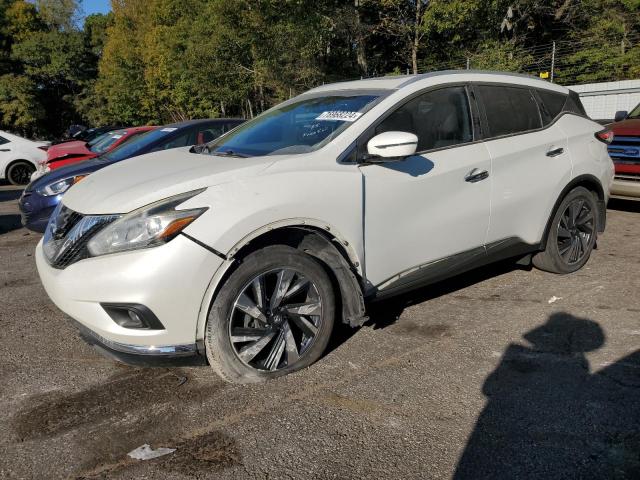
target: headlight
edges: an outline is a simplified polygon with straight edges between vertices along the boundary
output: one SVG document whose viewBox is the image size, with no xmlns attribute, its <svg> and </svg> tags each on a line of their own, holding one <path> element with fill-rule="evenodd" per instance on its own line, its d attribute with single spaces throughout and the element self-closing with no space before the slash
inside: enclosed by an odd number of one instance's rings
<svg viewBox="0 0 640 480">
<path fill-rule="evenodd" d="M 69 188 L 76 183 L 77 183 L 88 175 L 80 175 L 76 176 L 65 178 L 46 185 L 36 190 L 38 193 L 45 196 L 52 196 L 64 193 Z"/>
<path fill-rule="evenodd" d="M 206 210 L 208 207 L 182 210 L 175 210 L 177 206 L 205 190 L 200 189 L 156 202 L 129 213 L 110 224 L 93 237 L 88 243 L 87 247 L 91 256 L 95 256 L 161 245 L 171 240 Z"/>
</svg>

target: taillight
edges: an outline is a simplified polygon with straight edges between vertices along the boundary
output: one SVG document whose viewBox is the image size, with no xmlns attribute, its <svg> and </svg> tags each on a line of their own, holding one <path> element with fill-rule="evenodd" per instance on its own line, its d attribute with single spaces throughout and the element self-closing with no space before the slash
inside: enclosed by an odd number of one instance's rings
<svg viewBox="0 0 640 480">
<path fill-rule="evenodd" d="M 38 146 L 37 148 L 46 152 L 47 150 L 48 152 L 49 147 L 50 146 Z"/>
<path fill-rule="evenodd" d="M 602 142 L 607 144 L 611 144 L 614 138 L 614 132 L 610 130 L 606 129 L 605 129 L 595 133 L 595 137 Z"/>
</svg>

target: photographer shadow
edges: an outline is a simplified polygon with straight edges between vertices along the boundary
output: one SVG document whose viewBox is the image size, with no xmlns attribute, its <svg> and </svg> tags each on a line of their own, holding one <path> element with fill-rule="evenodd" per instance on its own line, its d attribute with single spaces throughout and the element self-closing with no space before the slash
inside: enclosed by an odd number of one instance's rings
<svg viewBox="0 0 640 480">
<path fill-rule="evenodd" d="M 454 479 L 567 478 L 640 478 L 640 350 L 592 374 L 585 353 L 599 349 L 605 343 L 605 335 L 598 323 L 591 320 L 578 318 L 566 313 L 555 313 L 542 325 L 525 334 L 524 338 L 531 346 L 512 344 L 506 350 L 498 367 L 486 379 L 482 390 L 488 401 L 479 417 L 457 466 Z"/>
</svg>

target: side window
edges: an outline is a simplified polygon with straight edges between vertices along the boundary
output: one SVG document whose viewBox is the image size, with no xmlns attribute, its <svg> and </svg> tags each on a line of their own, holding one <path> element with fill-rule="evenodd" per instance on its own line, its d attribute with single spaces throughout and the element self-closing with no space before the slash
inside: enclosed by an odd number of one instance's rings
<svg viewBox="0 0 640 480">
<path fill-rule="evenodd" d="M 210 142 L 218 137 L 224 133 L 224 124 L 217 124 L 197 131 L 196 135 L 195 144 L 201 144 Z"/>
<path fill-rule="evenodd" d="M 241 124 L 239 123 L 228 123 L 224 125 L 224 133 L 225 133 L 231 130 L 237 126 Z"/>
<path fill-rule="evenodd" d="M 2 137 L 0 137 L 0 145 L 5 145 L 3 144 L 9 143 L 9 140 L 6 139 Z"/>
<path fill-rule="evenodd" d="M 490 137 L 522 133 L 542 127 L 541 120 L 537 104 L 530 90 L 525 88 L 508 87 L 501 85 L 480 85 L 475 88 L 482 100 L 488 123 Z"/>
<path fill-rule="evenodd" d="M 570 91 L 569 96 L 568 96 L 563 110 L 569 112 L 584 116 L 587 116 L 586 112 L 583 106 L 578 94 L 574 91 Z"/>
<path fill-rule="evenodd" d="M 541 115 L 545 126 L 552 122 L 563 110 L 563 108 L 567 99 L 567 96 L 563 94 L 546 90 L 537 89 L 536 93 L 538 97 Z"/>
<path fill-rule="evenodd" d="M 425 93 L 411 100 L 393 112 L 375 128 L 375 134 L 391 131 L 401 131 L 413 133 L 418 136 L 418 144 L 417 151 L 422 151 L 445 147 L 473 141 L 473 133 L 468 100 L 465 87 L 451 87 L 439 89 Z"/>
<path fill-rule="evenodd" d="M 187 132 L 179 136 L 168 141 L 163 142 L 153 149 L 152 151 L 157 151 L 164 150 L 186 146 L 188 145 L 188 141 L 190 136 L 193 132 Z"/>
</svg>

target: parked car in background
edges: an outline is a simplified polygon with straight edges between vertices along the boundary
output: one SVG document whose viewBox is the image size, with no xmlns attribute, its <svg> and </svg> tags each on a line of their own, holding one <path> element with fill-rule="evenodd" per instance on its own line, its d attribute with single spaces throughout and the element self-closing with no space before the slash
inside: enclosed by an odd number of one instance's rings
<svg viewBox="0 0 640 480">
<path fill-rule="evenodd" d="M 5 179 L 14 185 L 25 185 L 29 182 L 31 175 L 35 170 L 39 162 L 46 160 L 47 153 L 46 152 L 49 147 L 49 142 L 44 142 L 32 141 L 0 130 L 0 179 Z"/>
<path fill-rule="evenodd" d="M 609 146 L 609 154 L 613 160 L 615 167 L 615 175 L 611 190 L 612 196 L 631 199 L 640 199 L 640 103 L 630 112 L 622 111 L 616 112 L 614 123 L 608 126 L 614 133 L 613 141 Z"/>
<path fill-rule="evenodd" d="M 194 120 L 158 127 L 141 135 L 111 151 L 91 159 L 56 169 L 32 181 L 25 189 L 19 201 L 19 206 L 22 216 L 22 223 L 26 228 L 40 232 L 44 230 L 50 215 L 68 188 L 92 173 L 120 161 L 148 153 L 192 145 L 215 139 L 243 122 L 239 119 L 213 119 L 211 120 Z M 152 168 L 148 173 L 149 176 L 156 174 Z"/>
<path fill-rule="evenodd" d="M 322 356 L 336 320 L 357 326 L 367 320 L 365 301 L 393 296 L 507 257 L 531 262 L 540 269 L 562 274 L 578 271 L 588 260 L 599 232 L 603 232 L 613 167 L 606 148 L 612 134 L 587 117 L 577 95 L 558 85 L 528 77 L 490 72 L 460 71 L 370 79 L 323 86 L 286 101 L 207 145 L 151 154 L 102 170 L 71 188 L 53 214 L 35 256 L 42 283 L 56 305 L 79 323 L 84 339 L 111 355 L 129 362 L 206 360 L 228 382 L 259 382 L 304 368 Z"/>
<path fill-rule="evenodd" d="M 80 141 L 89 142 L 95 138 L 105 133 L 115 130 L 121 129 L 127 127 L 120 125 L 108 125 L 106 126 L 90 128 L 82 130 L 78 130 L 72 135 L 60 141 L 52 143 L 56 145 L 63 143 L 74 141 Z"/>
<path fill-rule="evenodd" d="M 116 130 L 103 134 L 88 142 L 81 141 L 77 141 L 51 146 L 47 152 L 47 157 L 46 161 L 39 164 L 37 170 L 32 177 L 32 180 L 50 171 L 61 167 L 93 158 L 106 153 L 131 140 L 158 127 L 152 126 L 144 126 L 142 127 L 131 127 L 124 129 Z"/>
</svg>

